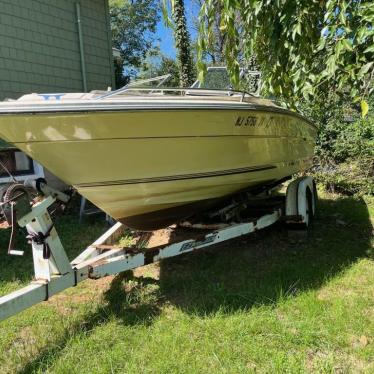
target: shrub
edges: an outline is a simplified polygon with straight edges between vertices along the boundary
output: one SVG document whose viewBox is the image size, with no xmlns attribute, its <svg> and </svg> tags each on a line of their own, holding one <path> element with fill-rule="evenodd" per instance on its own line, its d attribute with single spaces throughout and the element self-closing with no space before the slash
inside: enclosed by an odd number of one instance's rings
<svg viewBox="0 0 374 374">
<path fill-rule="evenodd" d="M 348 122 L 342 118 L 337 118 L 334 115 L 325 125 L 321 124 L 318 138 L 317 140 L 315 165 L 313 169 L 316 180 L 324 185 L 327 189 L 348 194 L 374 194 L 374 116 L 363 119 L 358 119 Z"/>
<path fill-rule="evenodd" d="M 367 119 L 358 120 L 353 122 L 333 121 L 328 122 L 325 126 L 321 126 L 320 129 L 316 147 L 316 155 L 321 161 L 339 163 L 345 162 L 349 159 L 357 159 L 369 157 L 373 157 L 374 141 L 374 116 Z"/>
</svg>

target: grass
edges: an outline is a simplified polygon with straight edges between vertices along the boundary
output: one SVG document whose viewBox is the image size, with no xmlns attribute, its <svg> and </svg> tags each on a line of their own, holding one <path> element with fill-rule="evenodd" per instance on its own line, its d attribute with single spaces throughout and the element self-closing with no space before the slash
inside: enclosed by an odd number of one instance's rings
<svg viewBox="0 0 374 374">
<path fill-rule="evenodd" d="M 290 241 L 283 229 L 279 226 L 194 254 L 186 255 L 98 281 L 87 281 L 0 324 L 0 361 L 1 373 L 15 372 L 28 373 L 82 373 L 205 373 L 298 372 L 345 373 L 374 372 L 374 265 L 372 249 L 372 222 L 374 218 L 374 201 L 324 194 L 320 202 L 318 215 L 308 241 L 302 242 Z M 87 222 L 80 226 L 72 215 L 59 219 L 58 229 L 71 258 L 104 230 L 104 224 Z M 25 258 L 7 257 L 3 252 L 0 256 L 0 294 L 4 294 L 25 284 L 32 275 L 30 250 Z M 2 249 L 7 241 L 5 237 L 0 239 Z"/>
</svg>

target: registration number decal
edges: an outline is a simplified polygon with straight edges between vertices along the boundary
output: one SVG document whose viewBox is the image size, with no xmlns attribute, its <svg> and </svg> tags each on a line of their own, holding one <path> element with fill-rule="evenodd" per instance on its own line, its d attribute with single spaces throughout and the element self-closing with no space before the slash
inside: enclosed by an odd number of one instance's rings
<svg viewBox="0 0 374 374">
<path fill-rule="evenodd" d="M 255 127 L 257 124 L 257 117 L 253 116 L 240 116 L 236 118 L 235 126 L 240 127 Z"/>
</svg>

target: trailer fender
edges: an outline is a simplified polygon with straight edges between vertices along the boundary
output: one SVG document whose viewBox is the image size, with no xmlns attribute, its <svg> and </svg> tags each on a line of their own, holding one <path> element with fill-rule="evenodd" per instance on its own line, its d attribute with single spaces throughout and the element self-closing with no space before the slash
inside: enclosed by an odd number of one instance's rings
<svg viewBox="0 0 374 374">
<path fill-rule="evenodd" d="M 306 176 L 295 179 L 288 185 L 286 195 L 286 206 L 285 204 L 286 215 L 285 219 L 287 224 L 299 224 L 307 227 L 309 226 L 316 211 L 317 195 L 315 182 L 312 177 Z"/>
</svg>

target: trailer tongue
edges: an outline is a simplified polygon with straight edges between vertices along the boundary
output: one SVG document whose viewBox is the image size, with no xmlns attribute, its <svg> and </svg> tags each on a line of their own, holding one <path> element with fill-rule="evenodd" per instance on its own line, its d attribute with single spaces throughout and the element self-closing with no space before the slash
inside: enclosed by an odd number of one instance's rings
<svg viewBox="0 0 374 374">
<path fill-rule="evenodd" d="M 59 202 L 64 204 L 69 200 L 69 196 L 47 186 L 43 180 L 25 182 L 25 185 L 15 184 L 8 186 L 2 196 L 1 206 L 4 217 L 14 232 L 16 225 L 26 228 L 32 249 L 35 278 L 28 286 L 0 298 L 0 321 L 12 316 L 33 305 L 47 300 L 52 296 L 89 278 L 95 279 L 129 270 L 167 258 L 194 251 L 265 228 L 281 219 L 294 226 L 306 228 L 315 212 L 316 193 L 313 180 L 309 177 L 303 177 L 290 183 L 285 198 L 248 199 L 248 201 L 232 202 L 209 216 L 218 216 L 230 223 L 185 222 L 173 228 L 173 230 L 189 230 L 190 238 L 181 241 L 147 248 L 136 245 L 132 247 L 120 247 L 114 243 L 123 234 L 125 227 L 120 223 L 116 224 L 80 254 L 77 258 L 70 263 L 55 227 L 48 209 L 53 205 Z M 249 218 L 244 218 L 240 213 L 251 209 L 254 206 L 262 206 L 262 214 Z M 15 249 L 12 234 L 8 254 L 21 255 L 24 253 Z M 42 196 L 31 201 L 29 193 L 30 187 Z"/>
</svg>

